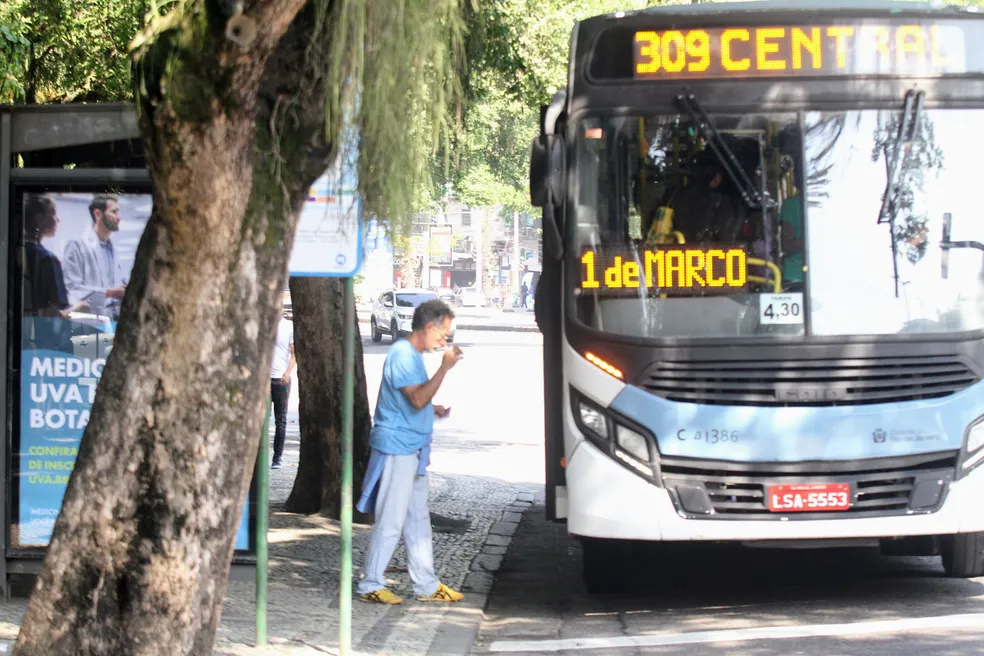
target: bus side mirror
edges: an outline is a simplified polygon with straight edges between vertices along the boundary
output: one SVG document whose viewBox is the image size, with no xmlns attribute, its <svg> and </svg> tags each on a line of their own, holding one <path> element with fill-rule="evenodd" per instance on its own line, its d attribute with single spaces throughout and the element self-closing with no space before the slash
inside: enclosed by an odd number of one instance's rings
<svg viewBox="0 0 984 656">
<path fill-rule="evenodd" d="M 543 208 L 543 234 L 545 254 L 558 261 L 563 255 L 562 221 L 558 214 L 564 200 L 566 179 L 565 168 L 566 152 L 564 140 L 561 136 L 550 136 L 541 134 L 533 140 L 531 148 L 530 165 L 530 189 L 531 205 Z"/>
<path fill-rule="evenodd" d="M 530 163 L 530 192 L 531 204 L 536 207 L 544 207 L 548 202 L 560 207 L 565 193 L 565 165 L 566 152 L 564 140 L 561 136 L 550 136 L 541 134 L 534 139 L 531 146 Z"/>
<path fill-rule="evenodd" d="M 529 175 L 530 195 L 531 206 L 544 208 L 548 201 L 548 190 L 547 181 L 549 165 L 549 144 L 545 122 L 548 106 L 542 104 L 539 109 L 539 130 L 537 136 L 533 138 L 531 146 Z"/>
<path fill-rule="evenodd" d="M 562 207 L 566 189 L 566 153 L 565 142 L 562 136 L 549 137 L 548 168 L 548 175 L 547 179 L 551 202 L 556 207 Z"/>
<path fill-rule="evenodd" d="M 530 175 L 529 184 L 531 205 L 542 208 L 546 205 L 548 198 L 548 179 L 549 160 L 547 144 L 547 136 L 541 134 L 534 138 L 531 145 L 530 162 Z"/>
<path fill-rule="evenodd" d="M 941 250 L 942 248 L 941 259 L 941 275 L 942 279 L 948 279 L 948 271 L 951 237 L 952 221 L 952 217 L 951 213 L 945 213 L 943 217 L 942 235 Z"/>
</svg>

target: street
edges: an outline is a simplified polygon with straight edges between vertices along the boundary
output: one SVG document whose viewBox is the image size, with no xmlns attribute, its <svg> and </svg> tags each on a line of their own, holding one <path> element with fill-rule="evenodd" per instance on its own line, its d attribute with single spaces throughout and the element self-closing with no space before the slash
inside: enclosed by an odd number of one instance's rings
<svg viewBox="0 0 984 656">
<path fill-rule="evenodd" d="M 937 558 L 889 558 L 870 550 L 766 550 L 714 545 L 679 545 L 644 548 L 625 567 L 627 592 L 615 595 L 589 595 L 581 581 L 580 547 L 563 525 L 545 522 L 543 512 L 542 394 L 540 334 L 460 330 L 456 338 L 466 357 L 449 375 L 435 402 L 452 407 L 451 417 L 437 423 L 431 472 L 467 481 L 497 480 L 538 491 L 536 505 L 526 512 L 491 586 L 479 635 L 469 653 L 650 654 L 692 653 L 713 655 L 850 654 L 984 654 L 984 580 L 945 579 Z M 366 337 L 363 341 L 370 402 L 373 406 L 389 338 L 376 345 Z M 424 355 L 431 372 L 437 367 L 441 353 Z"/>
<path fill-rule="evenodd" d="M 472 653 L 645 654 L 677 654 L 684 644 L 690 654 L 780 655 L 785 654 L 984 654 L 984 580 L 947 580 L 937 559 L 883 557 L 871 551 L 757 550 L 717 546 L 678 546 L 648 549 L 624 567 L 630 591 L 619 595 L 589 595 L 580 581 L 580 548 L 561 525 L 544 522 L 541 507 L 526 515 L 494 584 L 480 637 Z"/>
<path fill-rule="evenodd" d="M 434 402 L 452 408 L 450 417 L 436 422 L 430 471 L 494 478 L 532 488 L 543 487 L 542 413 L 542 337 L 538 333 L 518 332 L 458 330 L 454 343 L 464 351 L 465 357 L 449 375 Z M 392 340 L 386 335 L 380 343 L 371 342 L 365 325 L 360 325 L 370 409 L 374 409 L 380 383 L 383 363 Z M 433 373 L 439 365 L 441 353 L 429 353 L 424 356 L 429 371 Z M 298 386 L 295 373 L 289 404 L 291 413 L 298 410 Z"/>
<path fill-rule="evenodd" d="M 431 469 L 435 471 L 494 478 L 531 487 L 543 486 L 542 416 L 542 337 L 536 333 L 526 333 L 458 330 L 454 343 L 463 350 L 465 357 L 447 377 L 434 402 L 451 408 L 450 417 L 436 422 Z M 386 336 L 382 343 L 374 344 L 367 338 L 363 339 L 365 364 L 370 405 L 374 407 L 385 356 L 391 342 Z M 429 371 L 433 373 L 439 364 L 442 353 L 424 354 Z"/>
</svg>

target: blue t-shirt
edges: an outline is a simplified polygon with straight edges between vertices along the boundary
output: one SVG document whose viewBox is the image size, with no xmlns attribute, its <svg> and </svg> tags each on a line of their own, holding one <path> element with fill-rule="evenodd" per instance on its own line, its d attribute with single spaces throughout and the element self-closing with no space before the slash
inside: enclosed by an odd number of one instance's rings
<svg viewBox="0 0 984 656">
<path fill-rule="evenodd" d="M 382 453 L 392 455 L 408 455 L 416 453 L 430 442 L 434 420 L 434 408 L 429 402 L 421 411 L 414 408 L 401 389 L 407 387 L 426 383 L 429 379 L 422 355 L 404 338 L 392 345 L 384 362 L 382 379 L 374 415 L 374 423 L 370 439 L 370 446 Z"/>
</svg>

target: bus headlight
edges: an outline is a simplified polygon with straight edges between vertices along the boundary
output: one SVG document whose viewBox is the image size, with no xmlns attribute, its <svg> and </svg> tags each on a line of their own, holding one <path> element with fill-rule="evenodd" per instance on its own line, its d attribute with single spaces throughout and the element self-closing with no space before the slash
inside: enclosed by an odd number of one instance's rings
<svg viewBox="0 0 984 656">
<path fill-rule="evenodd" d="M 966 446 L 965 454 L 962 465 L 962 470 L 968 471 L 981 463 L 984 459 L 984 420 L 979 420 L 969 428 L 965 442 Z"/>
<path fill-rule="evenodd" d="M 643 462 L 649 463 L 650 461 L 648 442 L 644 436 L 632 430 L 618 424 L 616 431 L 616 446 L 630 455 Z"/>
<path fill-rule="evenodd" d="M 606 417 L 602 414 L 600 410 L 579 400 L 578 404 L 579 416 L 582 424 L 599 438 L 607 440 L 609 434 Z"/>
<path fill-rule="evenodd" d="M 984 447 L 984 420 L 972 426 L 968 432 L 967 441 L 967 450 L 968 454 L 973 453 Z"/>
<path fill-rule="evenodd" d="M 643 429 L 629 428 L 622 419 L 611 412 L 596 405 L 571 388 L 572 409 L 579 428 L 588 440 L 609 456 L 652 484 L 661 485 L 656 454 L 655 439 L 643 433 Z"/>
</svg>

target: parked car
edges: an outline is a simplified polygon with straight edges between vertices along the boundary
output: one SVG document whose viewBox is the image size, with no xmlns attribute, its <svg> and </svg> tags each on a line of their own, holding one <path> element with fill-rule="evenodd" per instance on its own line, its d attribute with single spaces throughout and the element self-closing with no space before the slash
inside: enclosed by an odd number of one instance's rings
<svg viewBox="0 0 984 656">
<path fill-rule="evenodd" d="M 486 307 L 486 299 L 482 291 L 474 287 L 468 287 L 466 288 L 460 288 L 457 293 L 455 299 L 455 304 L 459 307 Z"/>
<path fill-rule="evenodd" d="M 454 304 L 455 297 L 455 293 L 451 288 L 445 287 L 440 287 L 435 290 L 437 294 L 439 299 L 449 304 Z"/>
<path fill-rule="evenodd" d="M 398 289 L 386 291 L 379 295 L 374 303 L 370 320 L 371 339 L 375 342 L 380 342 L 384 333 L 390 335 L 392 342 L 409 334 L 412 329 L 412 319 L 415 308 L 426 301 L 438 299 L 438 293 L 429 290 L 419 289 Z M 448 344 L 454 342 L 455 324 L 453 320 L 447 340 Z"/>
</svg>

